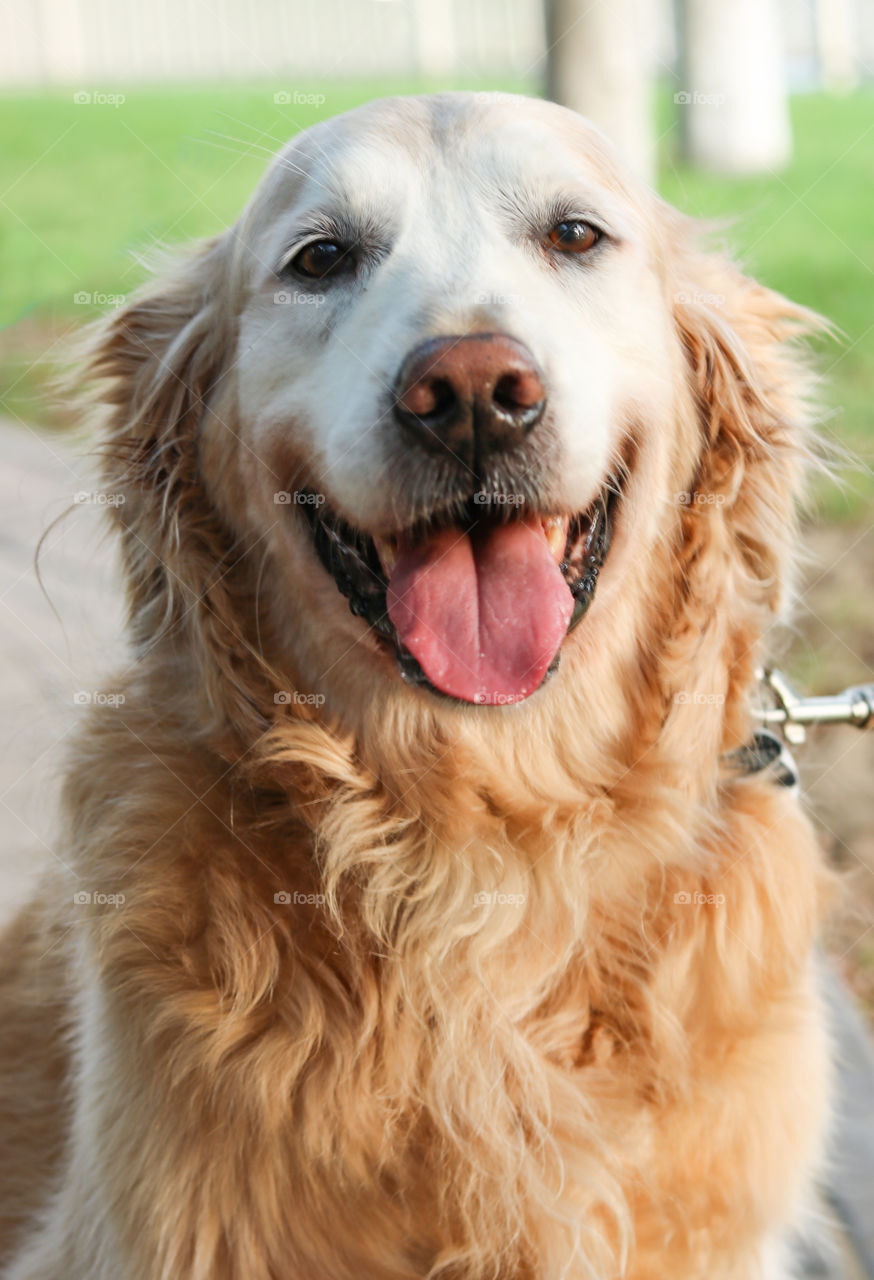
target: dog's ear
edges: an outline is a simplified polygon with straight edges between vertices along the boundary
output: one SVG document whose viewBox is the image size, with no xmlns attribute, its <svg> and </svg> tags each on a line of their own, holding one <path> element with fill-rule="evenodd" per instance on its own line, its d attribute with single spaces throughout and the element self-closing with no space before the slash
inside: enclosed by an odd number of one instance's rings
<svg viewBox="0 0 874 1280">
<path fill-rule="evenodd" d="M 142 640 L 157 633 L 162 615 L 175 613 L 180 591 L 199 585 L 192 580 L 185 534 L 195 512 L 202 521 L 204 497 L 197 467 L 198 430 L 209 394 L 220 376 L 227 344 L 222 288 L 226 253 L 223 239 L 200 244 L 185 260 L 175 262 L 158 281 L 100 325 L 91 339 L 86 373 L 96 384 L 96 397 L 108 410 L 101 450 L 102 481 L 120 532 L 131 619 Z"/>
<path fill-rule="evenodd" d="M 795 554 L 797 507 L 814 454 L 810 445 L 814 381 L 803 339 L 826 326 L 818 316 L 748 278 L 728 261 L 690 246 L 680 253 L 672 281 L 672 305 L 677 329 L 684 351 L 697 420 L 698 456 L 686 484 L 684 520 L 687 544 L 693 547 L 719 527 L 751 602 L 774 614 L 781 609 Z"/>
<path fill-rule="evenodd" d="M 200 471 L 199 432 L 212 396 L 233 360 L 234 308 L 229 293 L 229 236 L 200 244 L 183 259 L 174 261 L 152 285 L 99 327 L 90 342 L 86 373 L 106 416 L 101 452 L 102 479 L 111 513 L 120 534 L 132 637 L 138 646 L 150 645 L 172 632 L 201 666 L 202 682 L 217 710 L 234 692 L 244 714 L 253 706 L 252 690 L 244 688 L 238 672 L 256 669 L 250 642 L 240 622 L 239 592 L 242 575 L 230 571 L 242 554 L 211 502 Z"/>
</svg>

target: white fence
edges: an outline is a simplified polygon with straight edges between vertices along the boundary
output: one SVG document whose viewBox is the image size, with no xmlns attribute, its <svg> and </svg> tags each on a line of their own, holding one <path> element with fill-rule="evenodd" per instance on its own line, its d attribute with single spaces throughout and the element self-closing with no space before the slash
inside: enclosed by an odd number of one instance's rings
<svg viewBox="0 0 874 1280">
<path fill-rule="evenodd" d="M 538 0 L 0 0 L 0 83 L 124 84 L 130 81 L 252 79 L 290 76 L 302 80 L 380 75 L 526 73 L 544 54 L 543 21 Z"/>
<path fill-rule="evenodd" d="M 280 79 L 283 85 L 333 78 L 431 75 L 435 76 L 536 75 L 543 71 L 545 42 L 541 0 L 0 0 L 0 86 L 73 85 L 84 88 L 107 88 L 136 81 L 254 79 Z M 816 32 L 834 32 L 836 11 L 844 17 L 855 77 L 874 78 L 874 0 L 782 0 L 790 82 L 805 88 L 817 83 L 824 47 Z M 657 36 L 654 57 L 661 70 L 674 64 L 672 0 L 642 0 Z"/>
</svg>

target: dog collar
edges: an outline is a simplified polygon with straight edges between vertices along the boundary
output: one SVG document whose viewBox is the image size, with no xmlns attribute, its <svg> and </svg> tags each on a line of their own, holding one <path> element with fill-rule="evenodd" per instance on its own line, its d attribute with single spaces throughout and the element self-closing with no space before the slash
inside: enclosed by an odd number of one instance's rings
<svg viewBox="0 0 874 1280">
<path fill-rule="evenodd" d="M 739 748 L 726 754 L 724 758 L 729 767 L 744 775 L 750 775 L 771 769 L 772 780 L 781 786 L 797 788 L 799 784 L 799 776 L 795 760 L 784 742 L 775 734 L 769 730 L 761 729 L 755 732 L 750 742 Z"/>
</svg>

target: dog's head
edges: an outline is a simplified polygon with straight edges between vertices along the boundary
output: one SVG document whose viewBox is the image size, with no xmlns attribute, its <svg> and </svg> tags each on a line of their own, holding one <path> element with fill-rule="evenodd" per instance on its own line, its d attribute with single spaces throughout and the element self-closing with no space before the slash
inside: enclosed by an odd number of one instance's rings
<svg viewBox="0 0 874 1280">
<path fill-rule="evenodd" d="M 694 228 L 627 173 L 605 140 L 581 118 L 557 106 L 504 95 L 448 94 L 373 103 L 301 134 L 278 156 L 239 221 L 114 319 L 100 344 L 95 367 L 115 380 L 108 483 L 127 494 L 115 515 L 124 525 L 135 622 L 145 642 L 164 624 L 194 625 L 207 658 L 250 706 L 260 697 L 243 677 L 257 660 L 280 681 L 342 717 L 380 700 L 417 700 L 446 716 L 547 715 L 573 697 L 606 723 L 619 712 L 667 721 L 677 685 L 725 699 L 728 683 L 748 681 L 758 637 L 782 599 L 802 444 L 803 386 L 789 340 L 806 315 L 697 247 Z"/>
</svg>

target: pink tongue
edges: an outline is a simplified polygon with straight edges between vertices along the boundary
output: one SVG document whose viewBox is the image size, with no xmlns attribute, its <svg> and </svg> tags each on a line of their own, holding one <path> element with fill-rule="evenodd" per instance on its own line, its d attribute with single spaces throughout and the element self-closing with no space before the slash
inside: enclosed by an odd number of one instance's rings
<svg viewBox="0 0 874 1280">
<path fill-rule="evenodd" d="M 389 579 L 388 613 L 404 646 L 418 661 L 430 681 L 438 690 L 467 701 L 485 704 L 511 703 L 524 699 L 538 688 L 567 631 L 574 601 L 550 550 L 540 521 L 528 523 L 516 522 L 466 534 L 455 528 L 444 529 L 422 544 L 402 547 Z"/>
</svg>

